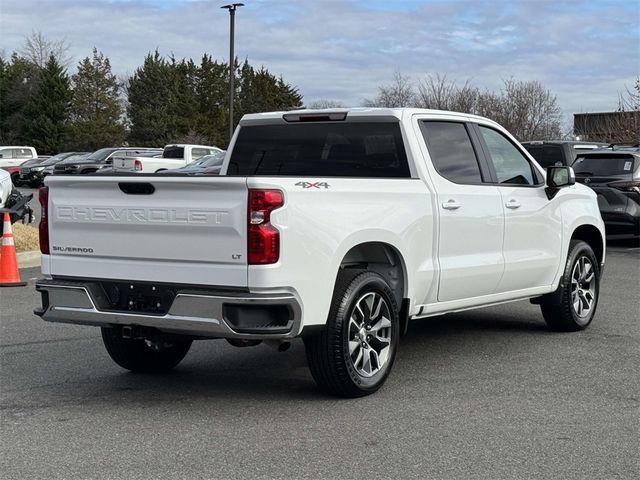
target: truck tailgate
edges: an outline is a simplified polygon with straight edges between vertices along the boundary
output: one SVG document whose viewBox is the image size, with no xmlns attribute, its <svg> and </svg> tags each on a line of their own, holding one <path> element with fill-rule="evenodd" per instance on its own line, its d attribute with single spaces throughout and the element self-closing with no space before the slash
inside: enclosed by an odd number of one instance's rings
<svg viewBox="0 0 640 480">
<path fill-rule="evenodd" d="M 49 230 L 50 240 L 49 273 L 54 276 L 64 276 L 205 285 L 247 286 L 246 237 L 247 193 L 246 178 L 144 176 L 122 177 L 89 176 L 77 177 L 49 176 L 46 183 L 49 187 Z"/>
</svg>

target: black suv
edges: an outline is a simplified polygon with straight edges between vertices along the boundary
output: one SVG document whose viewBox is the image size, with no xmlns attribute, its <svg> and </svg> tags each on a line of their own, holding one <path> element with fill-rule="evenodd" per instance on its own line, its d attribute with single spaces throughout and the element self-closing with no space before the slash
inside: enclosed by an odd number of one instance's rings
<svg viewBox="0 0 640 480">
<path fill-rule="evenodd" d="M 162 153 L 162 149 L 155 148 L 117 147 L 103 148 L 96 151 L 81 160 L 61 161 L 54 166 L 54 174 L 57 175 L 63 174 L 67 175 L 74 174 L 86 174 L 93 173 L 103 167 L 112 163 L 114 156 L 138 156 L 148 152 L 153 152 Z"/>
<path fill-rule="evenodd" d="M 543 168 L 556 165 L 561 166 L 571 166 L 578 154 L 610 145 L 606 143 L 571 141 L 555 140 L 557 141 L 535 141 L 521 142 L 525 148 Z"/>
<path fill-rule="evenodd" d="M 572 166 L 576 175 L 576 181 L 592 188 L 597 194 L 600 211 L 606 227 L 608 237 L 619 238 L 631 236 L 640 237 L 640 146 L 631 147 L 610 147 L 588 152 L 580 153 Z"/>
</svg>

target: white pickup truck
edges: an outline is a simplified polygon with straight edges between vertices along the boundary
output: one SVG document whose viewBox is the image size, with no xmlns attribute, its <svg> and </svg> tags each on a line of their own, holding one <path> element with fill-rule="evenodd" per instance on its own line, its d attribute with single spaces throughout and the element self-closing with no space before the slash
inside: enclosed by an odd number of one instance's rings
<svg viewBox="0 0 640 480">
<path fill-rule="evenodd" d="M 223 150 L 214 146 L 179 144 L 171 144 L 164 147 L 162 155 L 130 157 L 123 156 L 114 158 L 113 163 L 113 171 L 120 173 L 125 172 L 153 173 L 171 169 L 180 168 L 206 155 L 210 155 Z"/>
<path fill-rule="evenodd" d="M 411 320 L 522 299 L 538 303 L 550 329 L 574 332 L 588 327 L 595 314 L 605 253 L 605 231 L 594 192 L 576 183 L 570 166 L 551 167 L 545 172 L 507 131 L 489 119 L 451 112 L 409 109 L 352 109 L 341 111 L 302 111 L 245 115 L 234 134 L 219 178 L 158 175 L 48 177 L 39 197 L 43 207 L 41 234 L 43 279 L 37 282 L 43 305 L 35 311 L 43 320 L 100 326 L 108 354 L 123 368 L 147 372 L 166 371 L 181 362 L 194 339 L 225 338 L 238 347 L 266 341 L 284 350 L 292 338 L 303 337 L 311 374 L 322 389 L 340 396 L 362 396 L 376 391 L 389 375 L 402 336 Z"/>
</svg>

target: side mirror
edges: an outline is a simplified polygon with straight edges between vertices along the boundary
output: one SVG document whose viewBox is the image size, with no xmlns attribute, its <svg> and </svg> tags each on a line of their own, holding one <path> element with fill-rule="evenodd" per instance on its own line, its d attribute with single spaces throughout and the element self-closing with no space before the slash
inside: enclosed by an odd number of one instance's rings
<svg viewBox="0 0 640 480">
<path fill-rule="evenodd" d="M 107 165 L 112 165 L 113 163 L 113 159 L 109 158 L 111 159 L 107 159 L 105 163 Z"/>
<path fill-rule="evenodd" d="M 547 168 L 546 187 L 545 191 L 546 191 L 548 199 L 551 200 L 556 195 L 560 188 L 570 186 L 575 184 L 575 174 L 571 166 L 552 166 Z"/>
</svg>

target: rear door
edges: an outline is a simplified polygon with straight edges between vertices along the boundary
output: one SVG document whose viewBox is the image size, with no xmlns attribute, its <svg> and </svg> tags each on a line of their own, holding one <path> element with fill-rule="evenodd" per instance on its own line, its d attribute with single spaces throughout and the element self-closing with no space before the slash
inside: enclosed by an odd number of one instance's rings
<svg viewBox="0 0 640 480">
<path fill-rule="evenodd" d="M 131 177 L 118 178 L 97 176 L 77 177 L 51 176 L 46 180 L 49 188 L 50 271 L 52 275 L 92 278 L 116 279 L 206 285 L 247 286 L 246 238 L 247 190 L 245 178 Z"/>
<path fill-rule="evenodd" d="M 463 122 L 422 120 L 419 125 L 426 143 L 431 161 L 431 177 L 437 193 L 437 206 L 439 217 L 438 259 L 440 271 L 438 302 L 452 301 L 493 294 L 505 269 L 502 251 L 504 228 L 504 214 L 500 195 L 496 186 L 484 183 L 483 173 L 480 164 L 481 158 L 476 151 L 471 140 L 469 125 Z"/>
</svg>

